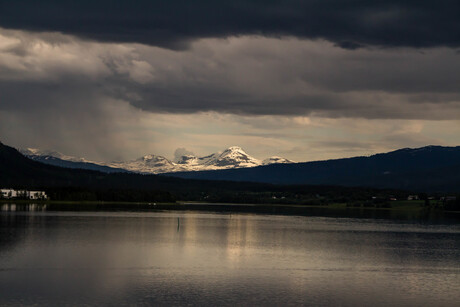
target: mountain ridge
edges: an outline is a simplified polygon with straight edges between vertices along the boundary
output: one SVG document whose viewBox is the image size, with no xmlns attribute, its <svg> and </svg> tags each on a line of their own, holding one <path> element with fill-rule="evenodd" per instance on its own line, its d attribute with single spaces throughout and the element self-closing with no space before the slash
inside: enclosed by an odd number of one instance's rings
<svg viewBox="0 0 460 307">
<path fill-rule="evenodd" d="M 19 150 L 20 153 L 26 157 L 32 160 L 46 164 L 61 167 L 75 169 L 82 169 L 98 171 L 106 173 L 127 172 L 127 170 L 116 168 L 98 164 L 92 161 L 87 160 L 83 158 L 77 158 L 72 156 L 68 156 L 56 151 L 41 151 L 37 149 L 33 148 L 28 148 Z"/>
<path fill-rule="evenodd" d="M 291 160 L 274 156 L 262 161 L 255 158 L 246 153 L 240 146 L 231 146 L 223 151 L 200 157 L 193 155 L 182 155 L 179 160 L 175 162 L 163 156 L 152 154 L 145 155 L 136 159 L 125 161 L 100 162 L 92 161 L 62 154 L 58 152 L 46 150 L 42 151 L 37 149 L 29 148 L 20 150 L 21 153 L 34 160 L 47 164 L 66 167 L 98 170 L 104 172 L 109 172 L 126 171 L 147 174 L 155 174 L 175 172 L 212 170 L 223 169 L 244 168 L 277 163 L 296 163 Z"/>
<path fill-rule="evenodd" d="M 4 188 L 45 190 L 52 200 L 91 201 L 111 201 L 134 202 L 132 206 L 148 207 L 151 211 L 152 202 L 173 202 L 180 200 L 222 203 L 278 204 L 281 202 L 287 204 L 318 204 L 322 203 L 352 200 L 367 200 L 375 196 L 385 200 L 391 195 L 404 198 L 408 195 L 407 191 L 389 189 L 385 190 L 364 188 L 352 188 L 340 186 L 319 186 L 315 185 L 287 186 L 248 182 L 215 181 L 201 180 L 191 180 L 151 174 L 147 175 L 134 173 L 105 173 L 91 170 L 66 168 L 45 164 L 28 158 L 13 148 L 0 143 L 0 187 Z M 144 206 L 138 202 L 145 202 Z M 320 200 L 317 195 L 322 195 Z"/>
<path fill-rule="evenodd" d="M 393 188 L 411 190 L 448 191 L 460 189 L 460 146 L 448 147 L 431 145 L 419 148 L 405 148 L 385 153 L 380 153 L 369 156 L 365 156 L 289 164 L 274 164 L 252 168 L 206 171 L 193 173 L 189 172 L 180 172 L 165 174 L 164 175 L 190 179 L 215 180 L 244 181 L 264 183 L 289 185 L 296 184 L 310 184 L 372 187 L 385 188 Z"/>
<path fill-rule="evenodd" d="M 346 187 L 392 189 L 420 192 L 460 193 L 460 146 L 453 147 L 431 146 L 420 148 L 406 148 L 370 156 L 290 164 L 274 164 L 249 168 L 170 173 L 159 175 L 141 175 L 130 173 L 105 174 L 101 172 L 78 169 L 72 170 L 48 165 L 29 159 L 12 148 L 5 145 L 0 145 L 0 171 L 0 182 L 9 186 L 19 185 L 38 186 L 81 186 L 92 187 L 96 186 L 114 189 L 120 186 L 128 186 L 132 188 L 162 188 L 166 182 L 169 190 L 182 189 L 180 179 L 193 179 L 201 181 L 186 181 L 193 186 L 187 193 L 194 193 L 205 187 L 213 187 L 215 193 L 228 186 L 245 187 L 257 184 L 268 185 L 273 187 L 288 186 L 297 186 L 300 193 L 306 186 L 329 187 Z M 12 155 L 13 159 L 7 157 Z M 256 185 L 254 189 L 260 188 Z"/>
</svg>

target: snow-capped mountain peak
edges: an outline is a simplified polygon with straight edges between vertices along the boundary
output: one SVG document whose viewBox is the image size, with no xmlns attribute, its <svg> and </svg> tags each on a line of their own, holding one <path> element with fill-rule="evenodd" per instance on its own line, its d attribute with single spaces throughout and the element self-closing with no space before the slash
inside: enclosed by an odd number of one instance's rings
<svg viewBox="0 0 460 307">
<path fill-rule="evenodd" d="M 145 173 L 161 173 L 175 171 L 176 167 L 176 164 L 164 157 L 152 154 L 149 154 L 134 160 L 127 161 L 111 162 L 104 165 L 115 168 L 119 168 L 127 170 L 134 172 Z"/>
<path fill-rule="evenodd" d="M 244 150 L 241 147 L 237 146 L 231 146 L 224 151 L 225 152 L 235 152 L 233 153 L 237 152 L 241 153 L 246 154 Z"/>
<path fill-rule="evenodd" d="M 249 155 L 240 147 L 236 146 L 232 146 L 225 150 L 220 154 L 213 159 L 211 159 L 205 164 L 212 165 L 225 168 L 230 166 L 231 167 L 252 167 L 261 165 L 261 161 Z"/>
</svg>

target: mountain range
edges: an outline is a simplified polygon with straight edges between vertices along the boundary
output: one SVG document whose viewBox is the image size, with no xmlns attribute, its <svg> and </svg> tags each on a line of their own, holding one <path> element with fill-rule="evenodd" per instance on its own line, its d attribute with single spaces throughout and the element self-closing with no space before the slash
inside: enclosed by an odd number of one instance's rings
<svg viewBox="0 0 460 307">
<path fill-rule="evenodd" d="M 261 161 L 249 155 L 240 147 L 236 146 L 232 146 L 221 152 L 214 153 L 203 157 L 199 157 L 192 155 L 186 155 L 182 156 L 176 161 L 172 161 L 162 156 L 152 154 L 146 155 L 135 160 L 107 162 L 97 162 L 65 155 L 55 151 L 41 150 L 30 148 L 20 150 L 20 152 L 30 159 L 47 164 L 63 167 L 72 168 L 96 170 L 108 173 L 117 172 L 133 172 L 147 174 L 153 174 L 177 172 L 197 171 L 242 168 L 246 168 L 279 163 L 295 163 L 294 161 L 276 156 L 271 157 Z"/>
<path fill-rule="evenodd" d="M 442 192 L 453 191 L 460 192 L 460 147 L 427 146 L 419 148 L 406 148 L 386 153 L 377 154 L 366 157 L 358 157 L 321 161 L 287 164 L 275 164 L 250 168 L 220 170 L 196 172 L 179 172 L 168 174 L 170 176 L 175 176 L 189 179 L 239 181 L 289 185 L 298 184 L 352 186 L 386 188 L 423 191 L 438 191 Z"/>
<path fill-rule="evenodd" d="M 407 191 L 373 189 L 356 187 L 303 185 L 288 186 L 251 182 L 195 180 L 178 178 L 164 175 L 146 174 L 141 174 L 130 172 L 105 173 L 93 170 L 64 168 L 35 161 L 26 157 L 15 149 L 0 143 L 0 187 L 4 188 L 44 190 L 52 200 L 92 201 L 167 202 L 173 202 L 179 200 L 206 202 L 215 202 L 263 204 L 275 203 L 317 204 L 325 200 L 333 202 L 352 200 L 367 200 L 375 196 L 385 199 L 389 194 L 407 198 Z M 272 207 L 268 213 L 274 212 Z M 134 202 L 131 206 L 137 206 Z"/>
<path fill-rule="evenodd" d="M 171 191 L 183 188 L 183 183 L 188 186 L 187 193 L 193 193 L 212 186 L 215 191 L 223 191 L 230 186 L 242 188 L 257 184 L 254 189 L 258 191 L 284 186 L 296 186 L 299 194 L 307 186 L 327 186 L 358 187 L 426 192 L 460 193 L 460 146 L 454 147 L 430 146 L 419 148 L 409 148 L 368 156 L 301 163 L 272 164 L 249 167 L 200 171 L 174 172 L 157 175 L 144 175 L 126 171 L 110 174 L 83 169 L 72 169 L 43 164 L 28 158 L 13 148 L 0 144 L 4 158 L 0 157 L 0 182 L 4 186 L 74 186 L 97 187 L 115 189 L 119 187 L 158 189 L 164 187 Z M 244 155 L 235 147 L 218 155 L 204 157 L 200 163 L 213 162 L 213 166 L 227 167 L 227 161 L 239 162 L 238 166 L 249 165 L 252 160 Z M 89 163 L 84 160 L 77 160 L 72 163 Z M 199 165 L 198 162 L 192 161 L 190 165 Z M 191 156 L 189 160 L 196 160 Z M 174 163 L 180 165 L 179 161 Z"/>
</svg>

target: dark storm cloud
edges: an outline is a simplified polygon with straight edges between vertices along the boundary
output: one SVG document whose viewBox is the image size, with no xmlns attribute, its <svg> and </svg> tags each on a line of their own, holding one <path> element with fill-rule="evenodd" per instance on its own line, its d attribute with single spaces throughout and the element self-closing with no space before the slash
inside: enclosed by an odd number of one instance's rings
<svg viewBox="0 0 460 307">
<path fill-rule="evenodd" d="M 43 106 L 57 105 L 68 110 L 79 109 L 84 110 L 107 101 L 122 101 L 144 111 L 156 113 L 193 113 L 210 111 L 243 115 L 312 115 L 335 118 L 339 117 L 429 119 L 455 119 L 460 115 L 460 93 L 458 89 L 460 64 L 459 55 L 451 48 L 431 48 L 416 50 L 411 48 L 350 50 L 338 48 L 329 42 L 301 40 L 292 38 L 236 37 L 225 39 L 204 39 L 194 42 L 188 50 L 179 52 L 161 48 L 135 44 L 110 44 L 93 42 L 55 33 L 35 33 L 0 29 L 0 110 L 35 110 L 40 113 L 53 111 Z"/>
<path fill-rule="evenodd" d="M 421 0 L 322 0 L 302 1 L 296 0 L 274 1 L 261 0 L 205 1 L 174 0 L 142 1 L 82 0 L 78 1 L 22 0 L 9 1 L 0 0 L 0 27 L 42 31 L 55 31 L 72 34 L 101 41 L 135 42 L 177 49 L 187 48 L 189 42 L 197 38 L 214 37 L 222 37 L 255 34 L 269 36 L 291 36 L 313 39 L 326 39 L 344 48 L 355 49 L 366 45 L 391 47 L 396 46 L 423 47 L 443 46 L 460 47 L 460 2 L 456 0 L 425 1 Z"/>
</svg>

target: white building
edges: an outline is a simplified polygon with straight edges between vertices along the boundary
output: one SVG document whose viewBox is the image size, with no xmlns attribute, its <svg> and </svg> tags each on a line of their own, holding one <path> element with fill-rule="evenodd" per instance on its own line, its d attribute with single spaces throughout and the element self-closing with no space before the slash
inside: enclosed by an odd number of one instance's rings
<svg viewBox="0 0 460 307">
<path fill-rule="evenodd" d="M 9 199 L 12 198 L 16 198 L 17 196 L 17 191 L 13 189 L 2 189 L 0 190 L 1 196 L 1 198 Z"/>
<path fill-rule="evenodd" d="M 32 191 L 24 190 L 4 189 L 0 189 L 1 193 L 0 198 L 8 199 L 19 198 L 23 198 L 37 200 L 43 200 L 48 198 L 45 192 L 43 191 Z"/>
<path fill-rule="evenodd" d="M 45 192 L 43 191 L 27 191 L 27 195 L 29 199 L 42 200 L 47 199 L 47 196 Z"/>
</svg>

